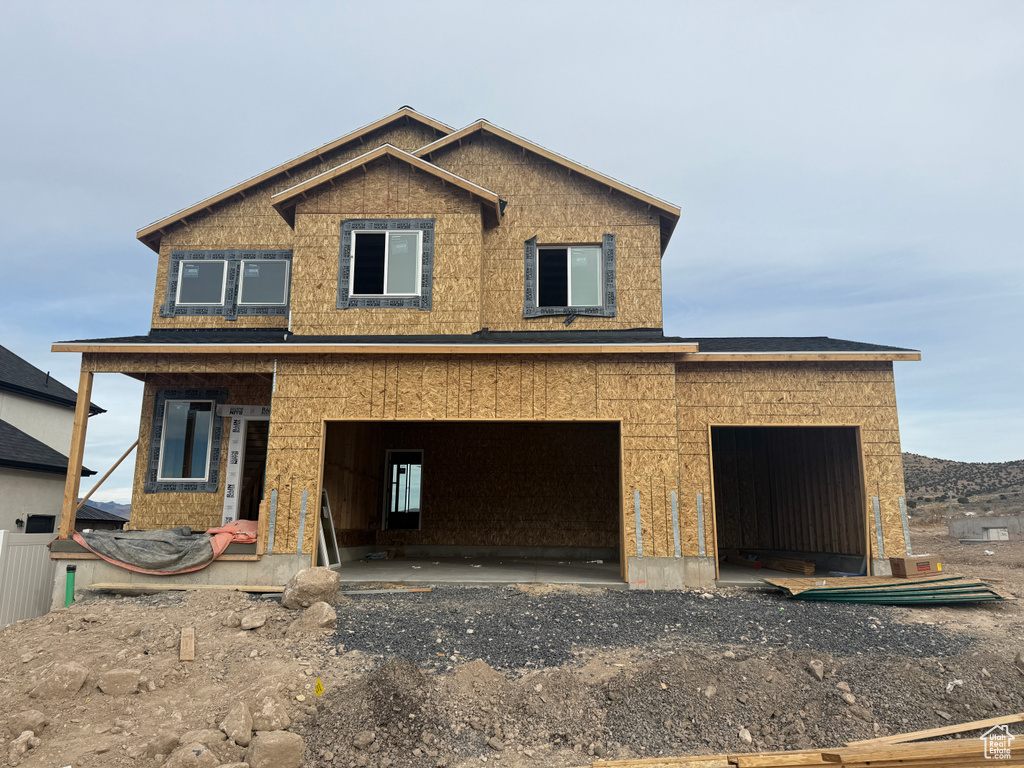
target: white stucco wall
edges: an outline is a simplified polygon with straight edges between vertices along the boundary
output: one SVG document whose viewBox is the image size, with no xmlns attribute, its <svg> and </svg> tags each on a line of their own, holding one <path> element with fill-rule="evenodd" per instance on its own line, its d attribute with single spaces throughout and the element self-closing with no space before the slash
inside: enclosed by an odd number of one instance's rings
<svg viewBox="0 0 1024 768">
<path fill-rule="evenodd" d="M 69 454 L 75 409 L 28 398 L 8 392 L 0 392 L 0 419 L 17 428 L 64 455 Z"/>
<path fill-rule="evenodd" d="M 16 528 L 15 519 L 26 520 L 28 514 L 55 515 L 55 531 L 60 521 L 65 481 L 64 475 L 27 471 L 0 467 L 0 529 L 5 529 L 15 532 L 24 532 L 24 528 Z"/>
</svg>

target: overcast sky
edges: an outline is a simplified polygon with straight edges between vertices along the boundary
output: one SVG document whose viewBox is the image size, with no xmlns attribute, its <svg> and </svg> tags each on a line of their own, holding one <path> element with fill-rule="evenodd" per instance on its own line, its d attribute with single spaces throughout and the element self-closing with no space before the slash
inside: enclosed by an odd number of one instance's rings
<svg viewBox="0 0 1024 768">
<path fill-rule="evenodd" d="M 0 30 L 0 343 L 76 388 L 80 356 L 48 352 L 52 341 L 147 332 L 157 263 L 155 254 L 134 239 L 136 229 L 406 105 L 458 128 L 480 117 L 682 207 L 683 214 L 664 259 L 665 332 L 680 335 L 821 335 L 923 350 L 923 362 L 895 364 L 904 451 L 973 462 L 1024 459 L 1024 6 L 1022 2 L 765 2 L 407 2 L 48 3 L 7 1 Z M 98 375 L 93 399 L 109 412 L 91 420 L 85 464 L 103 473 L 137 436 L 142 385 L 119 375 Z M 97 500 L 130 500 L 131 460 L 96 495 Z"/>
</svg>

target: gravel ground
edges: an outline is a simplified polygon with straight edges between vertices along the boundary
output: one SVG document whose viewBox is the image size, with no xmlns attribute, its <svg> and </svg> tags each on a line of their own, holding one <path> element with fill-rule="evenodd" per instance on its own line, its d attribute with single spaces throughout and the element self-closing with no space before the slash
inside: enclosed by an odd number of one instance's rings
<svg viewBox="0 0 1024 768">
<path fill-rule="evenodd" d="M 428 593 L 355 596 L 340 614 L 335 641 L 348 649 L 400 659 L 427 669 L 444 670 L 461 660 L 483 659 L 490 667 L 507 672 L 560 666 L 575 659 L 581 650 L 658 646 L 665 652 L 695 643 L 768 650 L 784 648 L 794 651 L 809 649 L 838 656 L 884 654 L 939 658 L 957 655 L 967 649 L 971 638 L 945 632 L 939 626 L 900 623 L 897 611 L 884 606 L 810 603 L 788 599 L 775 592 L 735 591 L 706 596 L 698 592 L 667 592 L 596 590 L 525 591 L 515 587 L 477 588 L 439 587 Z"/>
</svg>

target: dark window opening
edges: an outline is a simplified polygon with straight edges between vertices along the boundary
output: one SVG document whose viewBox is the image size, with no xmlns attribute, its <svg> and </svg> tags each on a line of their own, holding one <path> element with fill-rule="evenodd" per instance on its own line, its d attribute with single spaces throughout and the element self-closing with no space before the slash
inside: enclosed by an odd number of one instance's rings
<svg viewBox="0 0 1024 768">
<path fill-rule="evenodd" d="M 565 248 L 546 248 L 539 251 L 538 279 L 538 304 L 543 307 L 554 306 L 569 306 L 568 289 L 569 284 L 566 264 L 569 250 Z"/>
<path fill-rule="evenodd" d="M 49 515 L 28 515 L 25 529 L 25 533 L 53 533 L 55 526 L 55 516 Z"/>
<path fill-rule="evenodd" d="M 422 458 L 422 450 L 388 450 L 386 456 L 385 481 L 385 528 L 391 530 L 416 530 L 420 529 L 421 505 Z"/>
<path fill-rule="evenodd" d="M 358 295 L 379 295 L 384 294 L 385 261 L 386 233 L 355 233 L 355 253 L 353 275 L 353 288 L 352 293 Z"/>
</svg>

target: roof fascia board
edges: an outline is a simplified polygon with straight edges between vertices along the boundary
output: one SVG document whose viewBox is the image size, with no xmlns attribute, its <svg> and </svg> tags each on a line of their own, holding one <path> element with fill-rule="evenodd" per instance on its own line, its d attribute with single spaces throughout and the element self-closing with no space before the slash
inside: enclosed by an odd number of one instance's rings
<svg viewBox="0 0 1024 768">
<path fill-rule="evenodd" d="M 294 216 L 291 212 L 299 198 L 318 186 L 327 183 L 385 156 L 394 158 L 466 191 L 479 198 L 492 208 L 497 218 L 501 219 L 501 200 L 497 194 L 429 162 L 389 144 L 385 144 L 368 152 L 272 196 L 271 201 L 272 206 L 290 225 L 294 227 Z"/>
<path fill-rule="evenodd" d="M 576 343 L 572 344 L 394 344 L 325 343 L 251 344 L 90 344 L 56 343 L 52 345 L 52 352 L 97 353 L 127 353 L 151 355 L 176 354 L 223 354 L 228 353 L 251 354 L 255 353 L 280 355 L 317 353 L 328 354 L 571 354 L 637 354 L 680 355 L 697 351 L 697 344 Z"/>
<path fill-rule="evenodd" d="M 211 206 L 224 201 L 254 186 L 277 176 L 291 169 L 350 143 L 357 141 L 368 134 L 404 118 L 409 118 L 445 134 L 450 133 L 454 128 L 404 106 L 394 113 L 371 123 L 231 187 L 225 190 L 138 230 L 135 237 L 153 250 L 158 252 L 160 236 L 162 230 Z"/>
<path fill-rule="evenodd" d="M 435 152 L 479 131 L 490 133 L 559 165 L 566 167 L 600 184 L 607 186 L 642 202 L 658 210 L 669 223 L 663 244 L 663 251 L 681 215 L 681 209 L 674 205 L 556 153 L 484 120 L 479 120 L 471 124 L 415 151 L 413 154 L 424 158 Z"/>
<path fill-rule="evenodd" d="M 921 361 L 920 351 L 890 352 L 869 351 L 871 352 L 763 352 L 729 353 L 699 352 L 685 354 L 680 362 L 777 362 L 800 361 L 858 361 L 862 362 L 877 361 Z"/>
</svg>

